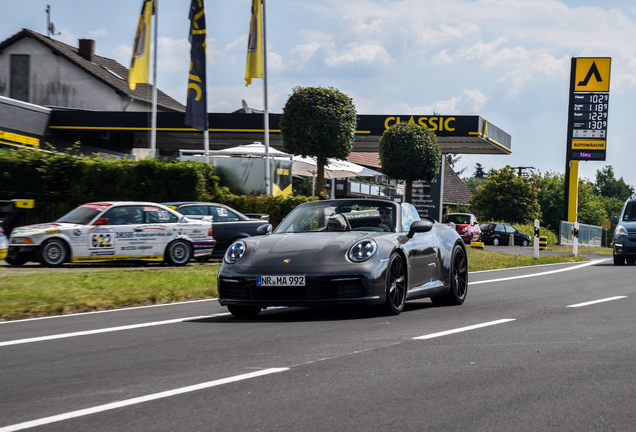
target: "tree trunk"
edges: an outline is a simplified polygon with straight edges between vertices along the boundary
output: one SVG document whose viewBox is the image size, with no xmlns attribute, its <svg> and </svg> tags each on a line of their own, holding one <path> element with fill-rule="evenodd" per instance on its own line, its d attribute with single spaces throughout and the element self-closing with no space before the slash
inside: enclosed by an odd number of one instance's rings
<svg viewBox="0 0 636 432">
<path fill-rule="evenodd" d="M 408 203 L 412 203 L 412 180 L 405 180 L 405 196 L 404 200 Z"/>
<path fill-rule="evenodd" d="M 316 192 L 316 196 L 319 196 L 321 192 L 325 192 L 324 169 L 327 159 L 326 157 L 317 157 L 317 179 Z"/>
</svg>

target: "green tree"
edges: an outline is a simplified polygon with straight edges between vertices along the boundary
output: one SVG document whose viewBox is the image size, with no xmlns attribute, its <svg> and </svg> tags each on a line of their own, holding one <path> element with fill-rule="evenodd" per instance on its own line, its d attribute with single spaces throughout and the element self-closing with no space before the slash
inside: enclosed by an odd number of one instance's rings
<svg viewBox="0 0 636 432">
<path fill-rule="evenodd" d="M 466 170 L 468 168 L 466 167 L 459 171 L 455 170 L 455 165 L 462 159 L 462 155 L 452 154 L 449 154 L 451 153 L 445 155 L 445 159 L 447 164 L 453 169 L 458 176 L 462 175 Z"/>
<path fill-rule="evenodd" d="M 509 165 L 499 170 L 494 170 L 488 177 L 486 185 L 478 187 L 479 194 L 475 195 L 471 198 L 470 205 L 482 220 L 503 221 L 511 223 L 526 223 L 530 221 L 531 205 L 531 182 L 524 177 L 517 176 L 514 169 Z M 541 219 L 541 210 L 538 201 L 534 206 L 534 218 Z"/>
<path fill-rule="evenodd" d="M 477 178 L 479 179 L 487 177 L 486 173 L 484 171 L 483 167 L 480 163 L 476 163 L 476 168 L 474 173 L 473 174 L 473 178 Z"/>
<path fill-rule="evenodd" d="M 317 158 L 317 195 L 324 191 L 324 168 L 328 158 L 345 159 L 351 152 L 353 145 L 357 123 L 357 113 L 352 99 L 335 88 L 309 87 L 295 87 L 292 94 L 286 102 L 280 122 L 280 126 L 283 144 L 286 151 L 303 156 L 312 156 Z"/>
<path fill-rule="evenodd" d="M 442 158 L 435 134 L 428 129 L 416 124 L 403 122 L 395 124 L 385 131 L 379 143 L 379 154 L 384 174 L 392 178 L 405 180 L 405 202 L 412 202 L 412 182 L 417 180 L 430 181 L 436 176 L 440 169 Z"/>
<path fill-rule="evenodd" d="M 555 232 L 558 232 L 563 215 L 564 201 L 564 175 L 559 173 L 549 171 L 544 174 L 537 174 L 533 177 L 538 183 L 541 191 L 535 192 L 535 203 L 539 203 L 542 215 L 540 219 L 542 225 Z"/>
<path fill-rule="evenodd" d="M 465 184 L 471 192 L 474 195 L 479 193 L 478 190 L 478 186 L 484 186 L 487 182 L 487 177 L 479 178 L 473 177 L 469 177 L 471 178 L 466 178 L 462 179 Z"/>
<path fill-rule="evenodd" d="M 577 218 L 578 222 L 591 225 L 601 225 L 603 220 L 608 218 L 602 197 L 594 192 L 594 186 L 588 179 L 583 179 L 579 181 L 578 192 L 578 209 Z"/>
<path fill-rule="evenodd" d="M 616 180 L 612 166 L 608 165 L 601 170 L 597 170 L 596 175 L 596 181 L 594 185 L 594 190 L 597 194 L 605 197 L 616 198 L 623 201 L 629 198 L 634 192 L 634 188 L 625 183 L 622 177 Z"/>
</svg>

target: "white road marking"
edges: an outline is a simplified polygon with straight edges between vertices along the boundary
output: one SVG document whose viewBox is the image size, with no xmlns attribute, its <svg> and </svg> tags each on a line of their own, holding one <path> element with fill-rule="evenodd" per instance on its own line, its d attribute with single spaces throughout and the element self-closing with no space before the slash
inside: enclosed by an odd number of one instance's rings
<svg viewBox="0 0 636 432">
<path fill-rule="evenodd" d="M 544 272 L 504 278 L 496 279 L 485 280 L 481 281 L 469 282 L 469 286 L 486 283 L 497 282 L 519 279 L 541 276 L 557 273 L 568 271 L 576 270 L 581 268 L 599 263 L 607 260 L 606 258 L 601 260 L 591 261 L 578 265 L 561 269 Z"/>
<path fill-rule="evenodd" d="M 515 319 L 502 319 L 493 321 L 455 329 L 434 333 L 412 338 L 415 339 L 429 339 L 448 335 L 462 332 L 480 328 L 504 323 L 508 322 L 515 321 Z"/>
<path fill-rule="evenodd" d="M 265 375 L 287 371 L 289 368 L 272 368 L 221 379 L 202 383 L 148 395 L 106 404 L 39 419 L 2 427 L 0 427 L 0 432 L 5 432 L 16 431 L 35 427 L 84 416 L 137 404 L 209 388 Z"/>
<path fill-rule="evenodd" d="M 167 303 L 143 306 L 130 307 L 117 309 L 76 313 L 61 315 L 49 316 L 26 319 L 7 321 L 1 321 L 0 325 L 7 324 L 17 324 L 32 321 L 51 319 L 64 318 L 78 317 L 86 315 L 107 313 L 124 312 L 138 309 L 142 309 L 162 307 L 186 305 L 192 303 L 215 301 L 218 301 L 218 298 L 213 298 L 211 299 L 205 299 L 171 303 Z"/>
<path fill-rule="evenodd" d="M 627 298 L 627 296 L 617 296 L 613 297 L 586 302 L 567 306 L 569 308 L 581 307 L 596 304 L 620 299 Z"/>
<path fill-rule="evenodd" d="M 230 315 L 229 311 L 227 313 L 181 318 L 143 323 L 123 326 L 113 327 L 68 333 L 67 333 L 22 339 L 0 342 L 0 347 L 37 342 L 73 337 L 128 330 L 140 328 L 171 324 L 196 320 Z"/>
</svg>

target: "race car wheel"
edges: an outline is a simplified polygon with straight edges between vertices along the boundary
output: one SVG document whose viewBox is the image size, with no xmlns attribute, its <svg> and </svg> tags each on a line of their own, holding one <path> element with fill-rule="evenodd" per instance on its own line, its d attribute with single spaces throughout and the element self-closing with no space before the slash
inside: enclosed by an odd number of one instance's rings
<svg viewBox="0 0 636 432">
<path fill-rule="evenodd" d="M 24 265 L 27 261 L 27 260 L 15 258 L 7 257 L 6 256 L 5 261 L 9 264 L 15 266 L 20 266 Z"/>
<path fill-rule="evenodd" d="M 258 306 L 246 306 L 228 305 L 228 309 L 230 313 L 234 316 L 238 318 L 253 318 L 257 316 L 260 312 L 262 308 Z"/>
<path fill-rule="evenodd" d="M 459 245 L 455 245 L 451 261 L 450 276 L 450 285 L 448 294 L 444 296 L 432 297 L 431 300 L 435 305 L 462 305 L 467 295 L 468 283 L 468 261 L 463 248 Z"/>
<path fill-rule="evenodd" d="M 183 266 L 188 264 L 191 259 L 193 254 L 192 249 L 190 243 L 184 240 L 176 240 L 169 244 L 165 254 L 165 259 L 170 265 L 179 266 Z"/>
<path fill-rule="evenodd" d="M 385 311 L 390 315 L 397 315 L 401 313 L 404 307 L 406 298 L 406 280 L 404 263 L 400 255 L 395 252 L 390 258 L 387 270 L 387 277 L 386 300 L 384 304 Z"/>
<path fill-rule="evenodd" d="M 43 266 L 52 267 L 59 267 L 66 262 L 69 257 L 68 247 L 65 242 L 59 239 L 48 239 L 40 247 L 38 251 L 38 260 Z"/>
</svg>

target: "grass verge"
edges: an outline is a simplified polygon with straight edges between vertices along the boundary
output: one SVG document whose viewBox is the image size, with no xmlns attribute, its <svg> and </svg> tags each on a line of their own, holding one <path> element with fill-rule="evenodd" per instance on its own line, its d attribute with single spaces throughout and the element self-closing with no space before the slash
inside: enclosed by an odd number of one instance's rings
<svg viewBox="0 0 636 432">
<path fill-rule="evenodd" d="M 213 298 L 217 296 L 217 275 L 220 264 L 197 264 L 180 268 L 150 269 L 146 268 L 124 269 L 113 269 L 91 268 L 57 272 L 33 271 L 23 268 L 27 274 L 0 274 L 0 320 L 11 320 L 72 313 L 104 310 L 135 306 L 169 303 L 180 301 Z"/>
<path fill-rule="evenodd" d="M 477 271 L 537 265 L 583 261 L 587 261 L 585 257 L 563 254 L 547 256 L 548 255 L 540 256 L 537 260 L 532 256 L 524 255 L 520 255 L 482 250 L 483 249 L 467 248 L 469 267 L 469 271 Z"/>
<path fill-rule="evenodd" d="M 146 267 L 128 268 L 74 268 L 68 271 L 49 271 L 36 266 L 32 271 L 26 267 L 9 272 L 0 269 L 0 321 L 113 309 L 144 305 L 160 304 L 191 300 L 213 298 L 217 297 L 217 275 L 220 263 L 197 264 L 179 268 L 150 268 Z M 469 271 L 476 271 L 566 262 L 587 261 L 582 256 L 564 255 L 541 256 L 537 261 L 531 256 L 519 255 L 468 248 Z M 608 249 L 611 256 L 611 248 L 578 248 L 579 253 L 601 254 L 599 249 Z M 550 251 L 560 247 L 566 253 L 568 246 L 549 246 Z"/>
</svg>

